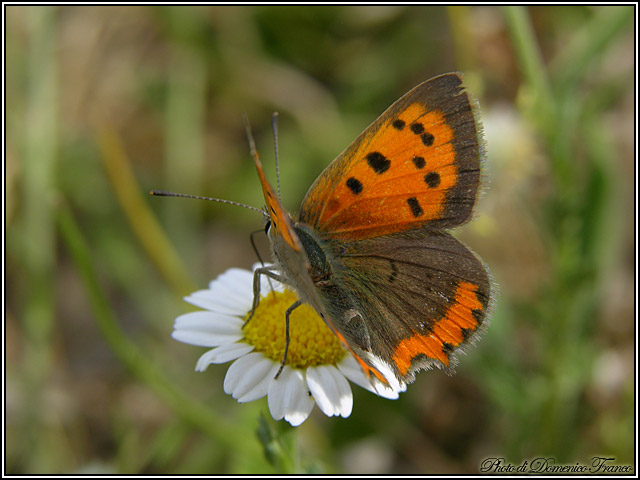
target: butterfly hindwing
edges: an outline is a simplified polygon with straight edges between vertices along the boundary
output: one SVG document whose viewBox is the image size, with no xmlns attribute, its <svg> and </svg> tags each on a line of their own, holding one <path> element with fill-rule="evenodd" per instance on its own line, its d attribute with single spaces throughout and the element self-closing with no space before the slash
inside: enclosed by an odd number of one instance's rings
<svg viewBox="0 0 640 480">
<path fill-rule="evenodd" d="M 336 329 L 356 351 L 356 355 L 368 365 L 379 370 L 381 361 L 387 364 L 401 381 L 411 381 L 416 370 L 436 365 L 442 367 L 452 367 L 452 354 L 473 339 L 486 316 L 490 297 L 490 284 L 487 271 L 481 261 L 468 249 L 448 233 L 423 230 L 349 242 L 343 254 L 333 260 L 333 277 L 327 285 L 318 287 L 319 296 Z"/>
<path fill-rule="evenodd" d="M 432 79 L 418 86 L 401 98 L 386 111 L 320 175 L 305 197 L 299 215 L 299 220 L 321 231 L 346 240 L 354 240 L 421 228 L 447 228 L 463 223 L 469 218 L 474 204 L 480 176 L 480 148 L 479 133 L 469 97 L 462 86 L 462 80 L 458 74 L 447 74 Z"/>
</svg>

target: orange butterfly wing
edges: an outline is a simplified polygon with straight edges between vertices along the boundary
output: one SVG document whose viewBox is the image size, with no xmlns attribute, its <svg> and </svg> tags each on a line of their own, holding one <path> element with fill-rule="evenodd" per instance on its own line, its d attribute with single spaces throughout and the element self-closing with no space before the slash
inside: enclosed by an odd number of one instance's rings
<svg viewBox="0 0 640 480">
<path fill-rule="evenodd" d="M 361 134 L 359 138 L 325 169 L 312 186 L 303 201 L 298 220 L 343 240 L 355 240 L 428 227 L 447 228 L 466 222 L 474 206 L 480 175 L 480 143 L 470 98 L 464 90 L 459 74 L 446 74 L 429 80 L 419 85 L 398 100 Z"/>
</svg>

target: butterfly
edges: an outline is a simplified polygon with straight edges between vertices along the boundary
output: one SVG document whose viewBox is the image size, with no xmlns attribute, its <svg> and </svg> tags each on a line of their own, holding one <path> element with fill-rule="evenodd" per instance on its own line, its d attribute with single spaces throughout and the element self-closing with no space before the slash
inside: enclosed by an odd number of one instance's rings
<svg viewBox="0 0 640 480">
<path fill-rule="evenodd" d="M 259 277 L 263 275 L 279 280 L 296 291 L 300 300 L 290 307 L 287 315 L 303 302 L 311 305 L 358 363 L 374 387 L 404 391 L 419 370 L 435 367 L 451 368 L 455 361 L 454 354 L 475 339 L 486 317 L 491 299 L 491 285 L 488 271 L 482 260 L 447 231 L 468 221 L 475 205 L 481 176 L 482 134 L 473 101 L 464 89 L 460 73 L 450 73 L 435 77 L 417 86 L 394 103 L 321 173 L 306 195 L 297 214 L 292 216 L 285 210 L 268 181 L 254 146 L 252 153 L 262 187 L 269 217 L 266 229 L 270 241 L 274 265 L 256 269 L 254 285 L 259 285 Z M 260 300 L 258 287 L 254 300 L 254 310 Z"/>
</svg>

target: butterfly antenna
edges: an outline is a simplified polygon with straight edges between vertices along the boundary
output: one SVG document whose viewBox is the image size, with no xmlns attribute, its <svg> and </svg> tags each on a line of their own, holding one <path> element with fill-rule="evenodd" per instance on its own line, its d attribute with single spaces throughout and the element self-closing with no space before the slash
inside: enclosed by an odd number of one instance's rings
<svg viewBox="0 0 640 480">
<path fill-rule="evenodd" d="M 280 183 L 279 166 L 278 143 L 278 127 L 277 122 L 279 114 L 278 112 L 274 112 L 272 116 L 272 127 L 274 139 L 275 160 L 276 172 L 276 178 L 278 198 L 280 202 L 282 201 L 281 196 Z"/>
<path fill-rule="evenodd" d="M 259 158 L 255 144 L 255 140 L 254 139 L 249 121 L 246 113 L 243 113 L 242 116 L 245 127 L 247 137 L 249 144 L 250 154 L 254 159 Z"/>
<path fill-rule="evenodd" d="M 176 197 L 187 198 L 211 201 L 227 204 L 233 205 L 258 212 L 264 216 L 265 220 L 269 218 L 265 211 L 255 207 L 237 202 L 229 200 L 222 199 L 188 194 L 178 193 L 168 191 L 160 190 L 153 190 L 149 193 L 155 196 Z"/>
</svg>

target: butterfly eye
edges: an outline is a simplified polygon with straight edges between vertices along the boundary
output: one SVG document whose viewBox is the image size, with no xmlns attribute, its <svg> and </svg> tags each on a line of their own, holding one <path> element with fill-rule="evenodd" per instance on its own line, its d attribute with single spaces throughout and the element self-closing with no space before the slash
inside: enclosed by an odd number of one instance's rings
<svg viewBox="0 0 640 480">
<path fill-rule="evenodd" d="M 271 220 L 268 220 L 265 225 L 265 233 L 267 236 L 271 225 Z"/>
</svg>

